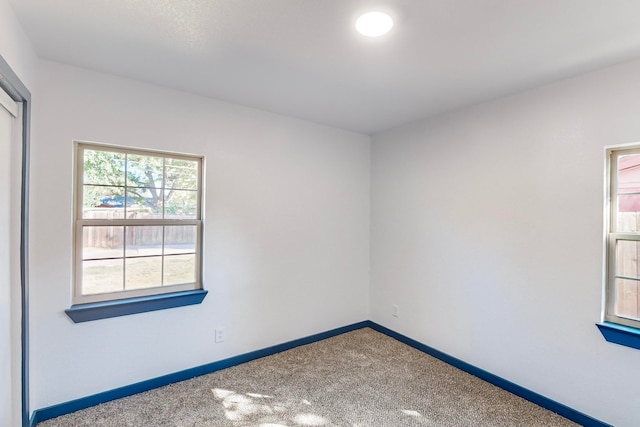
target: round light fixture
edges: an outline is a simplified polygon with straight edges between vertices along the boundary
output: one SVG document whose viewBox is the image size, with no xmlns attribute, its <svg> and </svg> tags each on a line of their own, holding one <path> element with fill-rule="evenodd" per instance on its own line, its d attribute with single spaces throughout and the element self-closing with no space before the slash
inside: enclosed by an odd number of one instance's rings
<svg viewBox="0 0 640 427">
<path fill-rule="evenodd" d="M 393 21 L 391 17 L 385 13 L 377 11 L 373 11 L 364 14 L 359 17 L 356 22 L 356 29 L 362 34 L 369 37 L 378 37 L 388 32 L 393 27 Z"/>
</svg>

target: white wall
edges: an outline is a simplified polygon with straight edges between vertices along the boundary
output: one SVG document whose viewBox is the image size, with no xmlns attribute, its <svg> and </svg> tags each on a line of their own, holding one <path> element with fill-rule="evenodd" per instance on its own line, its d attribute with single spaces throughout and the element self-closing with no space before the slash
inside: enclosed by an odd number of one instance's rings
<svg viewBox="0 0 640 427">
<path fill-rule="evenodd" d="M 640 141 L 640 60 L 517 95 L 409 125 L 375 136 L 372 148 L 372 232 L 371 319 L 440 350 L 592 416 L 621 427 L 640 425 L 640 409 L 638 351 L 606 342 L 593 324 L 600 321 L 602 284 L 604 146 Z M 400 306 L 400 317 L 391 317 L 391 304 Z"/>
<path fill-rule="evenodd" d="M 11 67 L 21 80 L 29 89 L 33 95 L 34 90 L 33 86 L 35 82 L 36 68 L 36 57 L 30 42 L 16 17 L 8 0 L 0 0 L 0 54 Z"/>
<path fill-rule="evenodd" d="M 21 367 L 22 363 L 21 342 L 21 298 L 19 252 L 20 223 L 21 159 L 21 118 L 13 120 L 10 144 L 3 147 L 1 158 L 2 189 L 0 193 L 2 200 L 0 227 L 0 243 L 3 247 L 2 286 L 1 307 L 0 357 L 2 361 L 2 370 L 11 377 L 0 380 L 0 425 L 19 425 L 21 416 Z M 0 55 L 33 94 L 34 90 L 36 58 L 30 43 L 13 12 L 8 0 L 0 0 Z"/>
<path fill-rule="evenodd" d="M 36 127 L 39 137 L 32 141 L 31 239 L 32 369 L 33 408 L 41 408 L 368 319 L 369 253 L 369 137 L 103 74 L 44 61 L 39 66 L 38 122 Z M 72 139 L 206 155 L 206 203 L 204 273 L 208 294 L 203 304 L 78 324 L 71 323 L 63 311 L 71 305 L 72 219 Z M 226 342 L 214 345 L 214 328 L 226 327 Z"/>
</svg>

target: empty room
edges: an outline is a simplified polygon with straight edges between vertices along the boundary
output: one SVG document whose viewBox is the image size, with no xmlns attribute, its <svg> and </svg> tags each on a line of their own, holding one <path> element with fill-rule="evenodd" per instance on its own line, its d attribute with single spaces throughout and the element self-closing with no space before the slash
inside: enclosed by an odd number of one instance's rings
<svg viewBox="0 0 640 427">
<path fill-rule="evenodd" d="M 640 0 L 0 0 L 0 426 L 259 426 L 640 426 Z"/>
</svg>

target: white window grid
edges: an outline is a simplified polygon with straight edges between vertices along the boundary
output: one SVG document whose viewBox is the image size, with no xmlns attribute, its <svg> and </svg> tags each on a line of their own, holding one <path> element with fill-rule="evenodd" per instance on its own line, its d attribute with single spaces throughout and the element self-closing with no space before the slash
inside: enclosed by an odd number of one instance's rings
<svg viewBox="0 0 640 427">
<path fill-rule="evenodd" d="M 202 289 L 202 206 L 203 200 L 202 182 L 204 158 L 200 156 L 152 150 L 125 147 L 81 141 L 75 141 L 75 174 L 74 199 L 75 203 L 74 216 L 74 243 L 75 247 L 73 303 L 78 304 L 107 301 L 164 294 L 183 291 Z M 197 179 L 196 214 L 194 219 L 165 219 L 163 214 L 163 219 L 131 219 L 127 218 L 117 219 L 83 219 L 84 155 L 85 149 L 135 155 L 158 157 L 165 159 L 171 159 L 195 161 L 197 165 Z M 195 256 L 196 260 L 194 282 L 137 289 L 123 289 L 119 291 L 88 294 L 83 293 L 82 279 L 83 275 L 83 229 L 88 226 L 108 226 L 112 227 L 145 226 L 196 226 Z M 123 259 L 123 286 L 125 282 L 126 266 L 125 258 L 141 258 L 126 255 L 126 234 L 124 232 L 123 255 L 115 259 Z M 164 234 L 163 232 L 162 249 L 162 257 L 169 256 L 165 254 Z M 124 208 L 126 212 L 127 207 L 125 202 Z M 165 184 L 163 175 L 163 189 Z M 127 186 L 125 181 L 125 195 Z"/>
<path fill-rule="evenodd" d="M 631 146 L 626 146 L 607 149 L 606 181 L 607 180 L 605 199 L 607 203 L 605 213 L 606 232 L 605 236 L 606 242 L 606 267 L 604 297 L 604 320 L 614 323 L 632 327 L 640 328 L 640 320 L 616 313 L 616 306 L 618 297 L 616 289 L 616 279 L 632 280 L 640 282 L 640 277 L 628 277 L 618 272 L 618 266 L 617 247 L 619 243 L 625 241 L 640 242 L 640 232 L 618 230 L 618 166 L 619 158 L 626 155 L 640 154 L 640 145 L 635 144 Z"/>
</svg>

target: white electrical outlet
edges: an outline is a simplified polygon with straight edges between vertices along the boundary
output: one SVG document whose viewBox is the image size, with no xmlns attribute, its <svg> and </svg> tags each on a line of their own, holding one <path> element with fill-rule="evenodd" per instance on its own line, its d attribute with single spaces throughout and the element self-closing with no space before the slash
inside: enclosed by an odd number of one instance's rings
<svg viewBox="0 0 640 427">
<path fill-rule="evenodd" d="M 224 328 L 216 328 L 215 333 L 215 342 L 217 343 L 221 343 L 225 341 L 225 336 L 226 336 Z"/>
<path fill-rule="evenodd" d="M 393 305 L 392 306 L 392 316 L 397 318 L 398 316 L 399 318 L 399 306 L 395 304 Z"/>
</svg>

